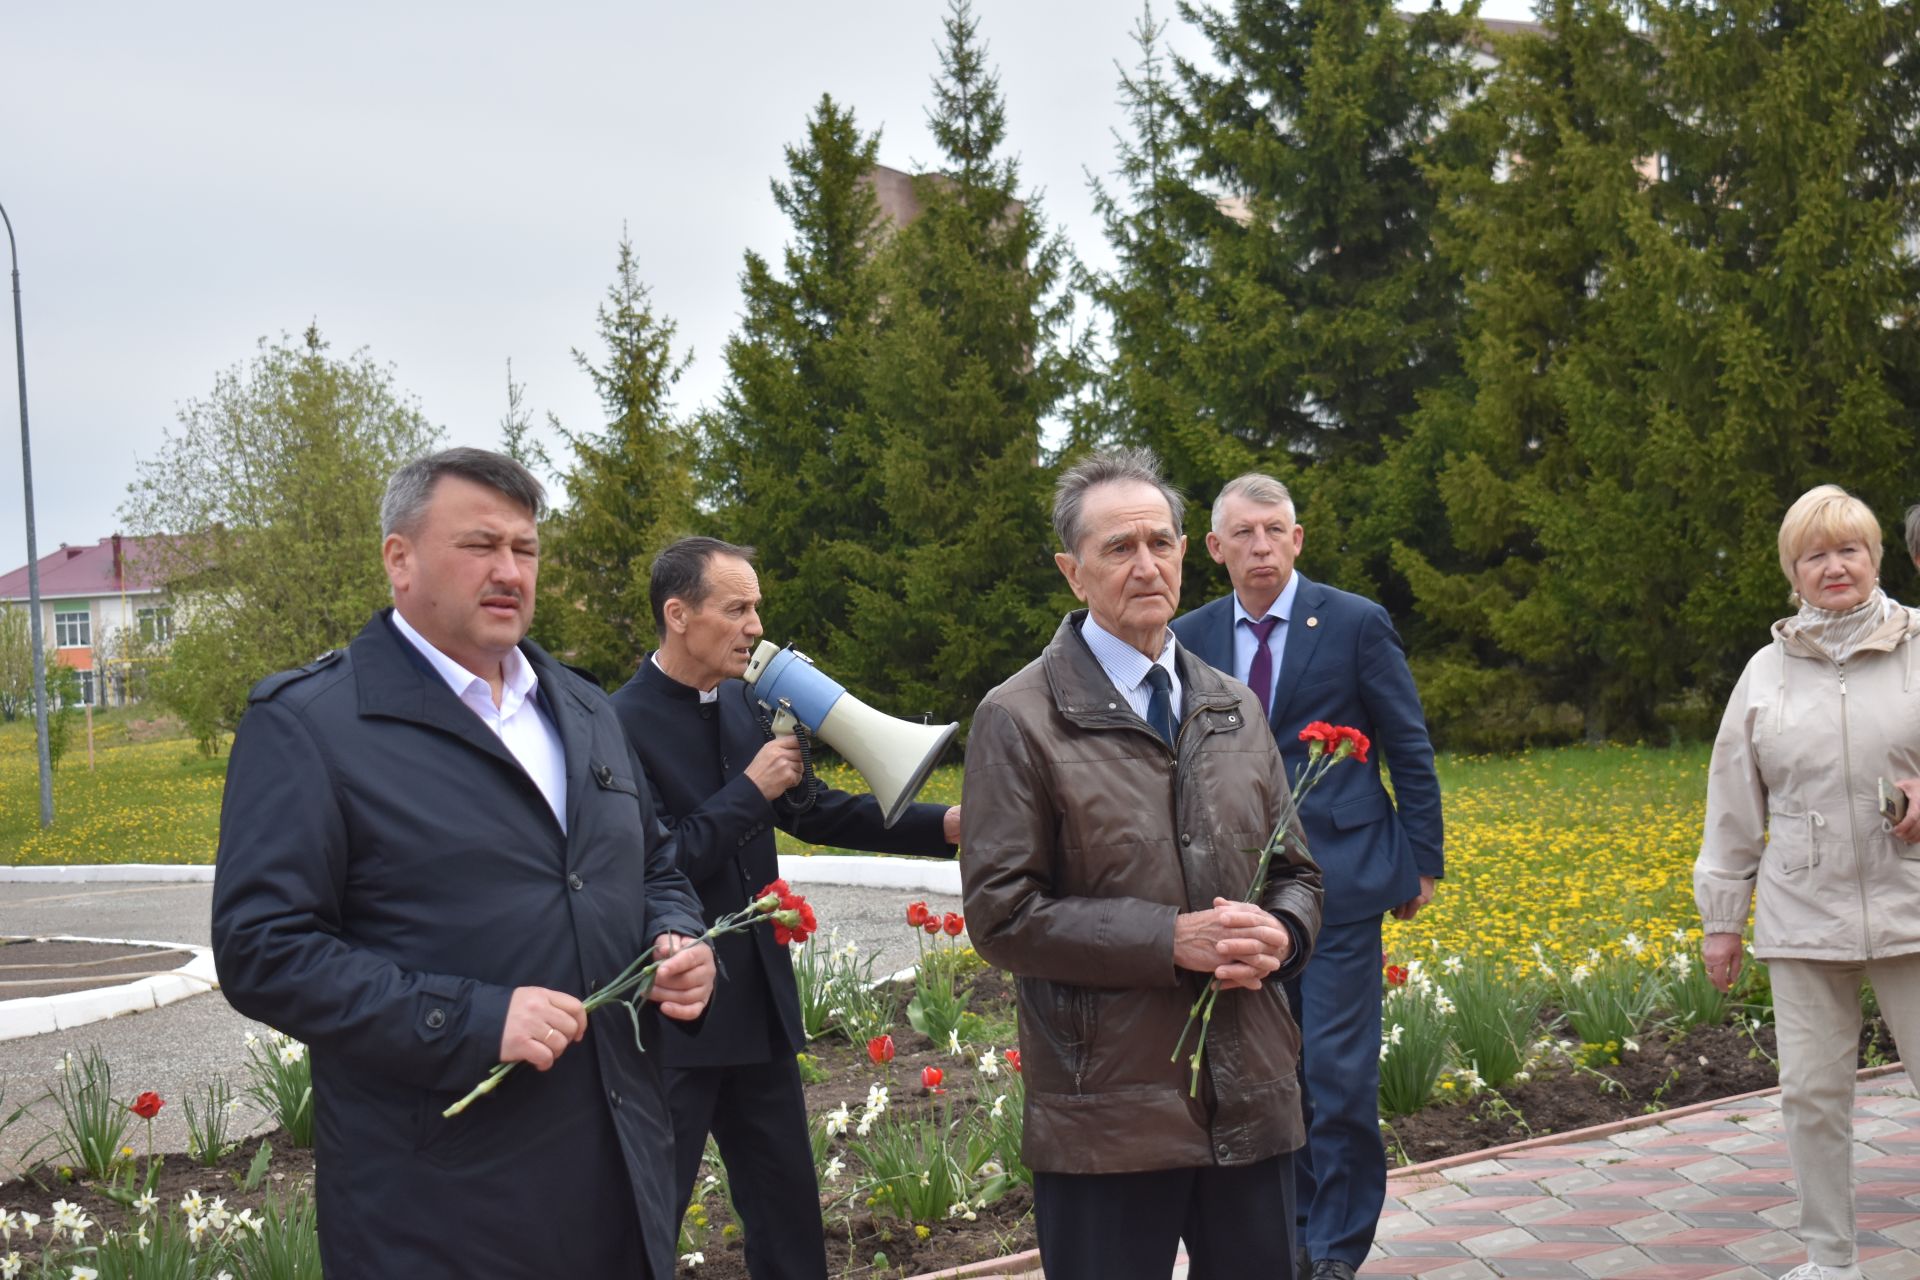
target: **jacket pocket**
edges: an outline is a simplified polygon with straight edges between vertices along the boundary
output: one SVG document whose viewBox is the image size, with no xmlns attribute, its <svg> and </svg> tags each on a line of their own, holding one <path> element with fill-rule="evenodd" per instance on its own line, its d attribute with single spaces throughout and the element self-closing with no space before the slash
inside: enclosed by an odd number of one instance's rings
<svg viewBox="0 0 1920 1280">
<path fill-rule="evenodd" d="M 1384 790 L 1376 790 L 1367 794 L 1332 805 L 1329 812 L 1333 826 L 1338 830 L 1350 830 L 1386 819 L 1390 803 Z"/>
<path fill-rule="evenodd" d="M 1094 991 L 1089 988 L 1066 984 L 1052 983 L 1054 1026 L 1059 1029 L 1063 1063 L 1077 1093 L 1081 1091 L 1083 1079 L 1091 1061 L 1094 1035 L 1097 1022 Z"/>
<path fill-rule="evenodd" d="M 1769 812 L 1768 837 L 1763 863 L 1777 875 L 1784 877 L 1799 876 L 1812 870 L 1819 863 L 1818 834 L 1827 825 L 1824 817 L 1816 811 L 1793 813 L 1774 810 Z"/>
<path fill-rule="evenodd" d="M 590 771 L 599 787 L 606 790 L 614 791 L 638 798 L 640 792 L 634 779 L 616 772 L 609 766 L 600 762 L 593 762 Z"/>
</svg>

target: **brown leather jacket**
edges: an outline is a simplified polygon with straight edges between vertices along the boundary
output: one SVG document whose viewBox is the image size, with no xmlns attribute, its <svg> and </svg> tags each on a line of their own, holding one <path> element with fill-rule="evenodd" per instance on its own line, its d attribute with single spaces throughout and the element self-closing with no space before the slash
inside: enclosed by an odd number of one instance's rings
<svg viewBox="0 0 1920 1280">
<path fill-rule="evenodd" d="M 1304 1137 L 1296 1074 L 1300 1038 L 1279 982 L 1305 964 L 1321 919 L 1321 872 L 1309 858 L 1275 859 L 1261 905 L 1291 926 L 1297 944 L 1286 967 L 1260 990 L 1223 992 L 1212 1019 L 1198 1098 L 1189 1098 L 1188 1046 L 1174 1061 L 1175 1044 L 1206 978 L 1172 963 L 1175 916 L 1244 895 L 1288 791 L 1281 757 L 1251 691 L 1180 649 L 1175 657 L 1185 696 L 1176 756 L 1117 692 L 1078 632 L 1085 611 L 1070 613 L 1041 657 L 986 696 L 976 713 L 966 751 L 961 868 L 970 938 L 985 960 L 1018 976 L 1019 1028 L 1026 1093 L 1023 1159 L 1040 1172 L 1104 1173 L 1251 1163 L 1299 1147 Z"/>
</svg>

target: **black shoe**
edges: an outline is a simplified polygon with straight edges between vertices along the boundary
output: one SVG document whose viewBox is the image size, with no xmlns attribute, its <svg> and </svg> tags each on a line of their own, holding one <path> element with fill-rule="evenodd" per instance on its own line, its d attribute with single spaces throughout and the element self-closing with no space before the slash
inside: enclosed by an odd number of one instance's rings
<svg viewBox="0 0 1920 1280">
<path fill-rule="evenodd" d="M 1355 1280 L 1355 1269 L 1348 1263 L 1334 1259 L 1323 1259 L 1313 1263 L 1311 1269 L 1311 1280 Z"/>
</svg>

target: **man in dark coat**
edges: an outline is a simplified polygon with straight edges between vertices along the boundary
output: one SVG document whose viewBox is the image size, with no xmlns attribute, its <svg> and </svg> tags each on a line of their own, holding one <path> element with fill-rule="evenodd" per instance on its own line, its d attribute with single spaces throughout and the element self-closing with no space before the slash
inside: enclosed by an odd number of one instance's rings
<svg viewBox="0 0 1920 1280">
<path fill-rule="evenodd" d="M 1252 687 L 1294 777 L 1308 755 L 1299 731 L 1314 720 L 1353 727 L 1368 735 L 1392 772 L 1393 795 L 1383 786 L 1379 760 L 1333 768 L 1302 804 L 1307 847 L 1324 875 L 1324 922 L 1313 959 L 1287 989 L 1303 1035 L 1302 1073 L 1309 1139 L 1295 1159 L 1300 1248 L 1309 1258 L 1312 1280 L 1350 1280 L 1368 1252 L 1385 1195 L 1386 1163 L 1378 1127 L 1382 921 L 1385 913 L 1409 920 L 1431 899 L 1443 869 L 1441 796 L 1421 705 L 1402 645 L 1385 610 L 1373 601 L 1310 581 L 1293 569 L 1305 538 L 1284 485 L 1270 477 L 1251 473 L 1228 483 L 1215 504 L 1207 546 L 1214 559 L 1227 566 L 1234 591 L 1172 622 L 1173 634 L 1198 657 Z"/>
<path fill-rule="evenodd" d="M 638 767 L 604 693 L 524 639 L 535 601 L 540 483 L 510 458 L 457 448 L 413 462 L 393 476 L 383 506 L 383 557 L 395 598 L 345 649 L 258 684 L 234 743 L 223 809 L 211 928 L 220 981 L 233 1007 L 309 1045 L 315 1096 L 317 1195 L 324 1270 L 355 1279 L 486 1276 L 493 1280 L 672 1275 L 678 1216 L 669 1181 L 670 1126 L 656 1052 L 642 1053 L 625 1011 L 608 1011 L 589 1029 L 581 999 L 652 944 L 668 955 L 652 996 L 668 1019 L 697 1018 L 712 988 L 713 962 L 690 886 L 673 866 Z M 502 1061 L 528 1064 L 465 1113 L 446 1120 L 441 1112 Z M 643 1038 L 658 1041 L 656 1019 L 645 1016 Z"/>
<path fill-rule="evenodd" d="M 775 827 L 810 842 L 883 852 L 952 856 L 959 826 L 959 807 L 915 804 L 888 830 L 876 799 L 822 788 L 804 809 L 782 798 L 804 778 L 800 744 L 794 736 L 773 737 L 741 676 L 762 633 L 752 550 L 709 538 L 687 538 L 665 549 L 653 564 L 649 598 L 662 645 L 611 698 L 674 835 L 679 866 L 693 883 L 708 921 L 742 908 L 753 893 L 778 875 Z M 711 1009 L 700 1024 L 665 1027 L 661 1045 L 675 1126 L 675 1204 L 687 1204 L 710 1131 L 718 1145 L 744 1231 L 747 1268 L 755 1280 L 820 1280 L 827 1274 L 818 1193 L 796 1052 L 806 1043 L 789 952 L 763 928 L 718 939 L 720 977 Z"/>
</svg>

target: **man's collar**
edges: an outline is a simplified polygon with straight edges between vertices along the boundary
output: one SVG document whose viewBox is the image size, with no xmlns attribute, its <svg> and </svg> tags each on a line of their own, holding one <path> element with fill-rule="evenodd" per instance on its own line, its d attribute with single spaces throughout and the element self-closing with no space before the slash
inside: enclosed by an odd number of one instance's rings
<svg viewBox="0 0 1920 1280">
<path fill-rule="evenodd" d="M 472 672 L 437 648 L 414 628 L 396 607 L 389 615 L 396 630 L 423 656 L 456 696 L 462 696 L 475 681 L 487 685 L 485 678 Z M 510 692 L 524 699 L 531 697 L 538 683 L 538 675 L 516 646 L 502 659 L 503 704 L 505 693 Z"/>
<path fill-rule="evenodd" d="M 1144 681 L 1149 670 L 1156 665 L 1164 667 L 1173 675 L 1178 675 L 1175 659 L 1176 642 L 1171 629 L 1167 629 L 1159 658 L 1151 660 L 1135 646 L 1114 636 L 1099 625 L 1089 610 L 1082 626 L 1081 635 L 1104 670 L 1125 690 L 1135 689 Z"/>
<path fill-rule="evenodd" d="M 1283 621 L 1289 620 L 1301 580 L 1300 574 L 1296 571 L 1290 571 L 1286 585 L 1263 617 L 1277 617 Z M 1243 620 L 1256 623 L 1262 619 L 1255 618 L 1247 611 L 1235 590 L 1232 594 L 1235 627 Z"/>
<path fill-rule="evenodd" d="M 718 698 L 717 685 L 713 688 L 704 690 L 694 689 L 677 680 L 662 667 L 659 661 L 659 650 L 656 649 L 648 659 L 653 668 L 665 679 L 682 688 L 687 688 L 696 694 L 699 703 L 706 704 L 717 702 Z"/>
</svg>

